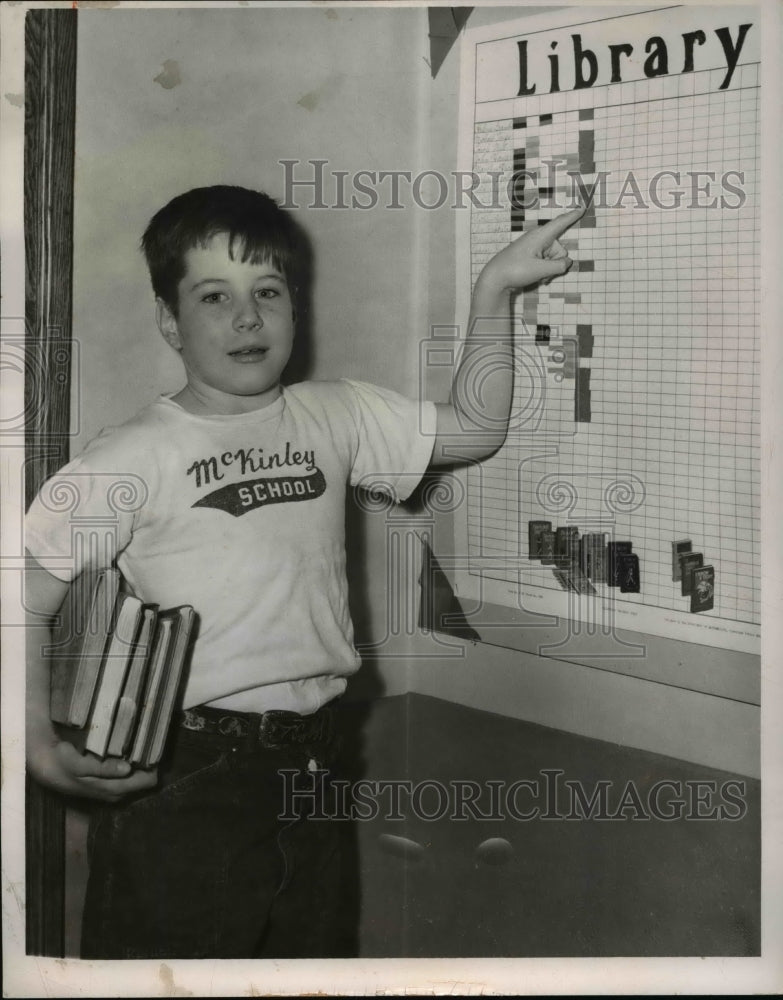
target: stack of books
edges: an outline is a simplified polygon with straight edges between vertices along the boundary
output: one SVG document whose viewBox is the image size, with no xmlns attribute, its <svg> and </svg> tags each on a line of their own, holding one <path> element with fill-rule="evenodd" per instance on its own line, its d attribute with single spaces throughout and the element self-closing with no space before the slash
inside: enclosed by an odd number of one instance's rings
<svg viewBox="0 0 783 1000">
<path fill-rule="evenodd" d="M 195 618 L 193 606 L 185 605 L 162 611 L 121 590 L 121 574 L 113 567 L 94 574 L 83 574 L 70 586 L 53 632 L 50 715 L 62 735 L 83 752 L 91 752 L 101 758 L 118 757 L 144 768 L 155 767 L 161 757 L 182 684 Z"/>
</svg>

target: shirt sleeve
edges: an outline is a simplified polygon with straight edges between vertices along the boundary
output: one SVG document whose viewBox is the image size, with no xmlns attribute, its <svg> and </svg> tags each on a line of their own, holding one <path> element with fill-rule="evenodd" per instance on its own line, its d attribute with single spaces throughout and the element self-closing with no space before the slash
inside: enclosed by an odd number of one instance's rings
<svg viewBox="0 0 783 1000">
<path fill-rule="evenodd" d="M 405 500 L 413 491 L 428 467 L 434 446 L 437 421 L 435 403 L 413 400 L 390 390 L 354 380 L 345 379 L 341 381 L 349 390 L 350 402 L 358 432 L 357 448 L 351 468 L 350 481 L 352 485 L 387 494 L 398 502 Z"/>
<path fill-rule="evenodd" d="M 105 568 L 113 564 L 117 556 L 128 544 L 133 534 L 135 518 L 148 496 L 148 485 L 142 476 L 132 471 L 126 456 L 112 448 L 110 432 L 103 432 L 80 456 L 67 464 L 45 483 L 34 500 L 25 518 L 25 546 L 38 563 L 58 579 L 69 582 L 85 570 Z"/>
</svg>

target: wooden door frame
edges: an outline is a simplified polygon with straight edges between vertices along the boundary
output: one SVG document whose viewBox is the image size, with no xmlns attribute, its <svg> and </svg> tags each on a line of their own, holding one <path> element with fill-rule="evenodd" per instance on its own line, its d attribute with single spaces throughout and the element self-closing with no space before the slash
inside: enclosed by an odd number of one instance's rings
<svg viewBox="0 0 783 1000">
<path fill-rule="evenodd" d="M 25 17 L 25 126 L 24 149 L 25 305 L 25 501 L 27 507 L 44 481 L 65 463 L 69 458 L 72 333 L 73 198 L 76 81 L 76 9 L 31 9 Z M 65 809 L 62 801 L 28 778 L 26 789 L 26 953 L 62 957 L 64 947 L 65 847 Z"/>
</svg>

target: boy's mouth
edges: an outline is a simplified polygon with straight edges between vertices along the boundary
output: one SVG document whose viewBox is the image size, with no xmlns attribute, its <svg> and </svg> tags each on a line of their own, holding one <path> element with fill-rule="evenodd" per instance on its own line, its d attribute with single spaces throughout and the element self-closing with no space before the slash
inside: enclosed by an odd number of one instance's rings
<svg viewBox="0 0 783 1000">
<path fill-rule="evenodd" d="M 229 352 L 229 356 L 238 361 L 245 362 L 260 361 L 266 354 L 269 348 L 265 347 L 249 347 L 251 348 L 240 349 Z"/>
</svg>

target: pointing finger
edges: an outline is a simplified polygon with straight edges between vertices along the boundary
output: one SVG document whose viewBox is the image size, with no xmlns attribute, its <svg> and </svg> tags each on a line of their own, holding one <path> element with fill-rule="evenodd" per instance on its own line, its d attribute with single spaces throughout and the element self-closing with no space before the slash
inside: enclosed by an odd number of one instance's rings
<svg viewBox="0 0 783 1000">
<path fill-rule="evenodd" d="M 587 209 L 582 206 L 568 212 L 563 213 L 545 224 L 530 234 L 530 242 L 535 246 L 541 249 L 547 247 L 555 241 L 582 217 Z"/>
</svg>

